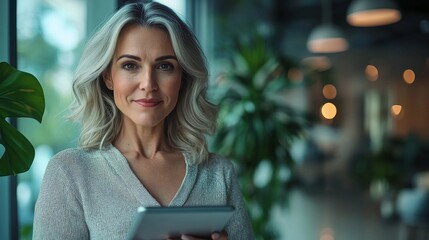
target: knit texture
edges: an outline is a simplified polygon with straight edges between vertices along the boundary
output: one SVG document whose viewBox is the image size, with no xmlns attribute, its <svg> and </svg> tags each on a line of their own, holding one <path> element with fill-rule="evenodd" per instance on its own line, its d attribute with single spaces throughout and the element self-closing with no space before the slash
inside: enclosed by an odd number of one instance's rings
<svg viewBox="0 0 429 240">
<path fill-rule="evenodd" d="M 124 156 L 111 144 L 101 150 L 86 150 L 79 148 L 67 149 L 56 154 L 49 163 L 45 173 L 35 209 L 33 240 L 66 239 L 126 239 L 129 230 L 140 206 L 161 206 L 144 187 L 133 172 Z M 186 167 L 186 174 L 181 186 L 169 206 L 197 206 L 230 205 L 234 206 L 235 212 L 225 228 L 231 240 L 254 239 L 252 228 L 239 187 L 233 165 L 230 161 L 219 155 L 211 154 L 209 161 L 196 165 L 191 165 L 185 155 Z"/>
</svg>

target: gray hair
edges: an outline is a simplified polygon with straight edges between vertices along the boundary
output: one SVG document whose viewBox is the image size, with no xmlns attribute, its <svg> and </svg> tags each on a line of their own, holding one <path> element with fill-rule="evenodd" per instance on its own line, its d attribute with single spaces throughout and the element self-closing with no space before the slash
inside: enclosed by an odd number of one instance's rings
<svg viewBox="0 0 429 240">
<path fill-rule="evenodd" d="M 177 59 L 183 70 L 182 79 L 182 84 L 177 105 L 166 119 L 165 124 L 165 134 L 172 145 L 187 155 L 192 163 L 199 163 L 208 159 L 208 151 L 206 139 L 206 135 L 214 132 L 216 128 L 217 108 L 208 101 L 206 95 L 208 84 L 208 73 L 205 56 L 194 34 L 189 28 L 170 8 L 156 2 L 145 3 L 134 3 L 126 5 L 116 12 L 93 36 L 88 42 L 84 50 L 73 81 L 73 90 L 75 98 L 71 106 L 71 113 L 70 118 L 81 122 L 80 145 L 84 148 L 100 148 L 112 142 L 119 132 L 122 122 L 121 114 L 115 105 L 111 91 L 107 89 L 103 81 L 103 73 L 110 68 L 110 63 L 112 59 L 120 32 L 126 26 L 136 24 L 146 27 L 154 27 L 162 29 L 169 34 Z"/>
</svg>

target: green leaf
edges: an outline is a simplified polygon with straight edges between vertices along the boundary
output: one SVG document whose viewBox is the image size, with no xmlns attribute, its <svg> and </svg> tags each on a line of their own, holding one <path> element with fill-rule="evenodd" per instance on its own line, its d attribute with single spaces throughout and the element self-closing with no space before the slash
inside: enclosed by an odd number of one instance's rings
<svg viewBox="0 0 429 240">
<path fill-rule="evenodd" d="M 24 135 L 22 135 L 19 131 L 9 124 L 6 118 L 25 117 L 32 118 L 41 123 L 45 107 L 45 102 L 43 90 L 37 79 L 32 75 L 28 73 L 20 71 L 14 68 L 5 61 L 0 64 L 0 143 L 4 148 L 4 152 L 0 152 L 2 155 L 0 159 L 0 176 L 13 175 L 27 171 L 30 167 L 34 158 L 34 148 Z"/>
<path fill-rule="evenodd" d="M 4 119 L 0 119 L 0 143 L 5 147 L 5 151 L 2 156 L 0 160 L 0 176 L 14 175 L 20 173 L 27 171 L 30 167 L 33 161 L 35 153 L 34 148 L 30 142 L 17 130 L 13 127 L 6 121 Z"/>
<path fill-rule="evenodd" d="M 274 76 L 274 72 L 280 67 L 278 62 L 273 58 L 274 59 L 270 59 L 263 65 L 258 69 L 255 70 L 255 74 L 253 77 L 253 85 L 254 85 L 256 89 L 260 90 L 264 88 Z"/>
<path fill-rule="evenodd" d="M 2 118 L 9 117 L 28 117 L 33 118 L 40 122 L 42 121 L 45 105 L 43 90 L 37 79 L 31 74 L 17 70 L 5 62 L 1 62 L 0 67 L 0 115 Z"/>
</svg>

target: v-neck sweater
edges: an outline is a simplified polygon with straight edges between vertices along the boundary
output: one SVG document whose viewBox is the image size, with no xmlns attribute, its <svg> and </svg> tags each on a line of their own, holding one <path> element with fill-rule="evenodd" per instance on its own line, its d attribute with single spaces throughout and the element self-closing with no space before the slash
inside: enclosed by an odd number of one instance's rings
<svg viewBox="0 0 429 240">
<path fill-rule="evenodd" d="M 129 230 L 139 207 L 161 206 L 159 202 L 149 193 L 133 172 L 127 160 L 117 148 L 110 144 L 102 149 L 90 150 L 79 148 L 73 148 L 64 150 L 55 155 L 50 161 L 46 169 L 35 208 L 33 231 L 33 240 L 62 239 L 126 239 Z M 250 221 L 237 180 L 233 165 L 228 159 L 216 154 L 211 154 L 208 161 L 198 164 L 191 164 L 185 153 L 186 173 L 181 185 L 168 206 L 213 206 L 232 205 L 235 210 L 225 229 L 228 233 L 229 239 L 254 239 Z"/>
</svg>

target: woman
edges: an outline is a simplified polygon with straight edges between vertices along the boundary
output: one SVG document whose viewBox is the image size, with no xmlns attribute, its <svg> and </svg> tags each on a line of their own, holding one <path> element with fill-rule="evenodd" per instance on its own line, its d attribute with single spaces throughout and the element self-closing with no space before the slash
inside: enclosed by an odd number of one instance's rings
<svg viewBox="0 0 429 240">
<path fill-rule="evenodd" d="M 80 147 L 63 151 L 54 156 L 48 165 L 36 205 L 33 239 L 125 239 L 139 206 L 180 206 L 231 205 L 235 207 L 235 212 L 222 233 L 212 233 L 212 239 L 253 239 L 252 229 L 231 162 L 222 157 L 208 152 L 205 136 L 215 131 L 216 117 L 216 108 L 206 100 L 208 75 L 204 56 L 194 35 L 182 20 L 169 7 L 154 2 L 146 4 L 129 4 L 120 9 L 88 42 L 77 70 L 73 85 L 75 100 L 72 106 L 72 118 L 81 122 Z M 185 235 L 181 239 L 197 239 Z"/>
</svg>

